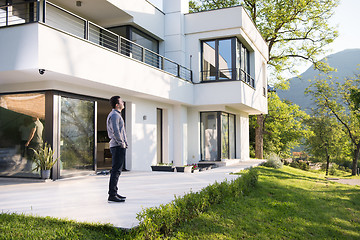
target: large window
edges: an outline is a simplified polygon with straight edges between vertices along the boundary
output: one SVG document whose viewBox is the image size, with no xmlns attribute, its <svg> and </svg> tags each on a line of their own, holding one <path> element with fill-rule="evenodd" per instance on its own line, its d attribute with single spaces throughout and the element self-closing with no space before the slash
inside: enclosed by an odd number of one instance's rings
<svg viewBox="0 0 360 240">
<path fill-rule="evenodd" d="M 158 68 L 160 67 L 160 58 L 158 54 L 159 52 L 159 42 L 155 39 L 147 34 L 134 27 L 130 26 L 120 26 L 116 27 L 109 28 L 109 30 L 137 44 L 133 44 L 125 40 L 121 41 L 121 50 L 122 54 L 130 56 L 140 61 L 142 61 L 150 65 L 154 66 Z"/>
<path fill-rule="evenodd" d="M 33 167 L 33 149 L 37 149 L 44 143 L 45 111 L 45 94 L 41 93 L 28 93 L 24 94 L 17 94 L 1 95 L 0 98 L 0 176 L 29 177 L 39 177 L 39 173 L 32 171 Z"/>
<path fill-rule="evenodd" d="M 93 170 L 94 166 L 94 146 L 95 129 L 94 125 L 95 113 L 95 102 L 86 100 L 77 99 L 66 97 L 61 97 L 61 104 L 60 143 L 60 148 L 61 160 L 60 164 L 61 174 L 62 177 L 73 174 L 79 171 L 89 170 Z"/>
<path fill-rule="evenodd" d="M 230 38 L 226 39 L 220 39 L 204 41 L 202 43 L 202 82 L 210 81 L 231 80 L 241 80 L 248 83 L 248 84 L 253 85 L 253 81 L 251 81 L 250 72 L 250 63 L 249 58 L 250 54 L 246 47 L 236 38 Z"/>
<path fill-rule="evenodd" d="M 209 161 L 215 161 L 223 159 L 233 159 L 236 157 L 235 152 L 235 115 L 223 112 L 203 112 L 200 114 L 201 122 L 201 150 L 202 160 Z"/>
</svg>

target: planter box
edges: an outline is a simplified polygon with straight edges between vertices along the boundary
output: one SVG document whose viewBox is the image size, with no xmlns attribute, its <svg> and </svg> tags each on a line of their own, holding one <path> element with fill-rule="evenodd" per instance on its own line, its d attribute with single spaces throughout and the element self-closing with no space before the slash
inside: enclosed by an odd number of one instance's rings
<svg viewBox="0 0 360 240">
<path fill-rule="evenodd" d="M 182 167 L 176 167 L 176 171 L 178 172 L 191 173 L 192 167 L 193 166 L 184 166 Z"/>
<path fill-rule="evenodd" d="M 176 167 L 170 166 L 151 166 L 153 172 L 154 171 L 163 171 L 170 172 L 174 172 L 175 168 Z"/>
</svg>

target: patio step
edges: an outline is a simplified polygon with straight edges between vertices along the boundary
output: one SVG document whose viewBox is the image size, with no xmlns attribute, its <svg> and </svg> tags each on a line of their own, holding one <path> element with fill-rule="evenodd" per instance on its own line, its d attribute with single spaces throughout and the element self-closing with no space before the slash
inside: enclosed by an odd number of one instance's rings
<svg viewBox="0 0 360 240">
<path fill-rule="evenodd" d="M 200 161 L 198 164 L 199 168 L 205 167 L 209 167 L 211 166 L 213 168 L 218 167 L 229 166 L 237 164 L 240 162 L 240 159 L 224 159 L 220 161 Z"/>
</svg>

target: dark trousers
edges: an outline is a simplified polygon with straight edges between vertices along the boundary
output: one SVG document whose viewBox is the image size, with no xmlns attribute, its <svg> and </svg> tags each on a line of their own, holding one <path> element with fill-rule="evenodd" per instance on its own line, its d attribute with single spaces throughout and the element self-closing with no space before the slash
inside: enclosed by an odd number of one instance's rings
<svg viewBox="0 0 360 240">
<path fill-rule="evenodd" d="M 115 146 L 117 147 L 112 147 L 111 146 L 110 151 L 112 155 L 112 167 L 109 184 L 109 190 L 108 194 L 111 196 L 115 196 L 117 194 L 118 188 L 117 186 L 119 177 L 121 173 L 125 160 L 126 153 L 126 149 L 119 146 Z"/>
</svg>

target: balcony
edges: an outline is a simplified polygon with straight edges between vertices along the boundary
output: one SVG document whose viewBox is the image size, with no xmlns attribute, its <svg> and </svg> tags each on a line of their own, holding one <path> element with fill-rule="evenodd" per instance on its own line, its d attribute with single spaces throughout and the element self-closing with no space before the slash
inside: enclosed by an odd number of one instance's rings
<svg viewBox="0 0 360 240">
<path fill-rule="evenodd" d="M 207 71 L 201 71 L 202 81 L 203 83 L 212 82 L 231 81 L 235 81 L 233 80 L 239 81 L 239 80 L 245 83 L 249 86 L 255 89 L 255 82 L 253 77 L 252 77 L 247 73 L 243 70 L 239 68 L 235 69 L 220 69 L 217 71 L 211 71 L 213 70 Z"/>
<path fill-rule="evenodd" d="M 192 82 L 192 71 L 187 68 L 176 63 L 156 53 L 137 44 L 87 20 L 76 15 L 48 1 L 36 1 L 28 2 L 21 3 L 8 4 L 0 6 L 0 27 L 7 27 L 12 25 L 16 25 L 37 22 L 41 22 L 52 28 L 63 31 L 74 36 L 88 41 L 130 58 L 144 63 L 148 65 L 164 71 L 170 74 L 189 82 Z"/>
</svg>

